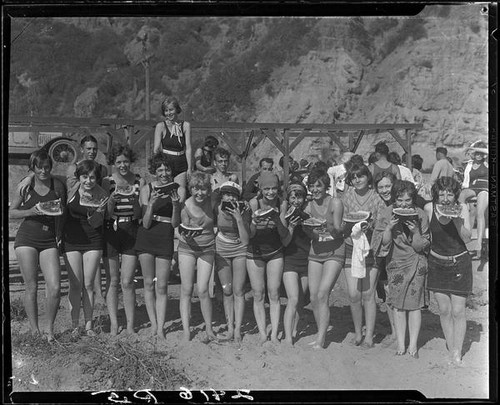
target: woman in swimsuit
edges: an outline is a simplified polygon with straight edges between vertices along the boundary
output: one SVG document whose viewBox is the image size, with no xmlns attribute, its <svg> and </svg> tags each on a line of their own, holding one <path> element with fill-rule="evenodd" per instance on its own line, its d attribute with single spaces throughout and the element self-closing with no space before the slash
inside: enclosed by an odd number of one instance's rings
<svg viewBox="0 0 500 405">
<path fill-rule="evenodd" d="M 72 335 L 76 336 L 80 335 L 79 322 L 80 307 L 82 302 L 85 321 L 85 330 L 87 335 L 91 336 L 95 335 L 92 326 L 92 319 L 95 299 L 94 280 L 102 256 L 104 244 L 102 225 L 107 202 L 108 193 L 98 185 L 98 178 L 99 168 L 98 163 L 93 160 L 85 160 L 77 163 L 75 175 L 78 181 L 68 193 L 68 208 L 64 228 L 63 238 L 64 246 L 64 255 L 69 282 L 69 297 L 73 331 Z M 93 224 L 90 219 L 98 217 L 97 223 Z M 96 208 L 95 204 L 99 204 Z"/>
<path fill-rule="evenodd" d="M 144 281 L 144 297 L 147 311 L 151 324 L 152 335 L 157 336 L 161 339 L 165 339 L 165 334 L 163 328 L 165 321 L 168 297 L 168 285 L 174 248 L 174 230 L 180 223 L 180 210 L 179 197 L 175 189 L 167 195 L 162 194 L 155 188 L 167 185 L 172 181 L 172 172 L 166 156 L 159 152 L 149 160 L 149 172 L 157 178 L 142 188 L 140 196 L 143 214 L 142 219 L 142 226 L 138 227 L 135 249 L 138 254 Z"/>
<path fill-rule="evenodd" d="M 311 302 L 318 330 L 316 338 L 312 343 L 314 349 L 324 348 L 326 333 L 330 319 L 329 296 L 342 269 L 345 261 L 345 247 L 342 229 L 342 220 L 344 208 L 340 199 L 329 195 L 328 190 L 330 186 L 330 178 L 326 171 L 319 169 L 311 172 L 308 178 L 308 187 L 312 198 L 304 211 L 310 216 L 324 222 L 323 226 L 317 228 L 303 227 L 312 239 L 309 255 L 308 274 Z"/>
<path fill-rule="evenodd" d="M 215 251 L 214 214 L 210 196 L 210 175 L 195 171 L 190 178 L 188 184 L 191 195 L 186 201 L 181 213 L 181 224 L 185 226 L 202 228 L 201 234 L 196 234 L 192 231 L 183 232 L 180 226 L 178 252 L 181 283 L 180 311 L 185 341 L 189 341 L 191 337 L 190 325 L 191 305 L 191 299 L 195 281 L 198 289 L 198 295 L 206 330 L 206 342 L 217 339 L 212 328 L 212 302 L 209 292 L 209 283 L 213 268 Z"/>
<path fill-rule="evenodd" d="M 59 255 L 57 247 L 61 237 L 61 222 L 59 218 L 45 215 L 39 209 L 37 203 L 59 199 L 63 208 L 66 201 L 64 185 L 57 179 L 51 176 L 52 160 L 46 151 L 39 150 L 32 153 L 29 160 L 29 169 L 34 175 L 31 185 L 25 193 L 16 195 L 9 209 L 9 219 L 23 219 L 16 236 L 14 247 L 20 269 L 25 285 L 24 304 L 32 333 L 39 335 L 37 295 L 37 273 L 39 264 L 45 280 L 47 293 L 48 337 L 49 342 L 54 339 L 54 323 L 60 300 L 60 272 Z"/>
<path fill-rule="evenodd" d="M 250 221 L 250 213 L 247 206 L 241 210 L 238 206 L 238 202 L 241 196 L 242 189 L 236 182 L 228 181 L 221 184 L 219 189 L 221 196 L 221 202 L 216 208 L 217 227 L 215 265 L 223 291 L 224 296 L 223 300 L 225 313 L 228 326 L 228 339 L 234 339 L 236 343 L 241 342 L 241 326 L 243 318 L 245 302 L 244 295 L 244 286 L 246 279 L 246 255 L 249 238 L 248 225 Z M 232 207 L 225 207 L 229 202 Z"/>
<path fill-rule="evenodd" d="M 178 117 L 182 110 L 177 99 L 173 97 L 167 97 L 162 104 L 162 112 L 166 119 L 156 125 L 154 139 L 153 153 L 162 152 L 169 156 L 169 164 L 173 171 L 174 181 L 180 185 L 178 192 L 182 203 L 186 198 L 186 183 L 192 171 L 192 156 L 191 133 L 190 122 L 179 120 Z"/>
<path fill-rule="evenodd" d="M 275 343 L 279 342 L 277 337 L 280 313 L 279 291 L 283 269 L 283 242 L 289 234 L 285 217 L 287 209 L 287 202 L 278 198 L 279 182 L 278 178 L 274 173 L 266 172 L 261 172 L 258 180 L 261 196 L 258 195 L 250 200 L 249 204 L 253 214 L 250 226 L 250 241 L 247 252 L 247 268 L 254 298 L 253 308 L 260 336 L 260 342 L 264 344 L 267 340 L 266 319 L 264 301 L 266 279 L 267 277 L 267 289 L 270 305 L 271 333 L 271 342 Z M 262 219 L 255 215 L 256 211 L 269 208 L 273 209 L 269 217 Z"/>
<path fill-rule="evenodd" d="M 118 334 L 118 284 L 121 275 L 121 282 L 124 306 L 127 322 L 127 333 L 134 334 L 135 291 L 134 278 L 137 262 L 137 255 L 135 247 L 138 224 L 141 214 L 139 195 L 141 189 L 145 183 L 141 177 L 130 170 L 132 164 L 135 160 L 135 154 L 128 145 L 118 145 L 114 146 L 108 155 L 108 164 L 114 165 L 114 173 L 103 180 L 103 187 L 110 195 L 107 208 L 107 218 L 104 229 L 104 235 L 106 243 L 104 257 L 107 275 L 107 285 L 106 302 L 110 317 L 111 326 L 110 330 L 112 335 Z M 121 266 L 119 258 L 121 254 Z"/>
<path fill-rule="evenodd" d="M 454 179 L 450 177 L 442 177 L 437 179 L 431 189 L 433 200 L 423 208 L 430 220 L 431 248 L 428 260 L 428 271 L 427 288 L 434 292 L 434 296 L 438 304 L 441 324 L 450 358 L 450 363 L 460 366 L 462 362 L 462 351 L 466 328 L 466 304 L 467 296 L 472 293 L 473 279 L 471 258 L 466 247 L 471 235 L 469 214 L 467 204 L 460 203 L 462 209 L 459 217 L 455 218 L 440 215 L 436 210 L 436 204 L 451 205 L 457 203 L 460 191 L 460 184 Z"/>
<path fill-rule="evenodd" d="M 488 179 L 489 173 L 487 158 L 488 154 L 487 144 L 477 141 L 471 149 L 473 160 L 468 163 L 464 171 L 464 180 L 462 186 L 462 191 L 458 199 L 462 203 L 473 197 L 477 197 L 477 245 L 476 250 L 478 259 L 482 257 L 482 242 L 485 235 L 486 221 L 486 213 L 488 209 L 489 201 L 489 183 Z"/>
</svg>

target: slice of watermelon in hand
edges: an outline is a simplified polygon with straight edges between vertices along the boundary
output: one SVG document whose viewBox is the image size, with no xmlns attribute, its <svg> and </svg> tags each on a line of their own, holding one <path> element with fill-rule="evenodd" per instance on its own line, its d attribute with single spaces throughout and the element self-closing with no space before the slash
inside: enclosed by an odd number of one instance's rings
<svg viewBox="0 0 500 405">
<path fill-rule="evenodd" d="M 299 208 L 292 206 L 288 209 L 288 210 L 285 216 L 285 219 L 289 220 L 293 220 L 297 218 L 298 218 L 303 221 L 308 219 L 309 217 L 310 219 L 310 215 L 306 213 L 302 210 Z"/>
<path fill-rule="evenodd" d="M 131 185 L 117 185 L 114 192 L 116 195 L 125 196 L 130 196 L 134 194 L 135 192 L 135 187 Z"/>
<path fill-rule="evenodd" d="M 179 227 L 179 232 L 186 237 L 188 237 L 192 238 L 198 236 L 202 233 L 203 229 L 202 227 L 190 226 L 182 224 L 180 224 Z"/>
<path fill-rule="evenodd" d="M 270 208 L 263 208 L 259 209 L 254 212 L 254 217 L 257 219 L 261 220 L 269 218 L 273 215 L 273 212 L 277 212 L 279 211 L 275 208 Z"/>
<path fill-rule="evenodd" d="M 393 208 L 393 214 L 395 214 L 399 219 L 403 221 L 410 220 L 417 220 L 418 216 L 417 211 L 413 208 Z"/>
<path fill-rule="evenodd" d="M 322 220 L 312 217 L 311 218 L 304 220 L 302 223 L 303 226 L 306 226 L 314 228 L 323 227 L 325 224 L 326 226 L 326 220 Z"/>
<path fill-rule="evenodd" d="M 439 215 L 451 218 L 459 218 L 461 215 L 462 210 L 462 206 L 459 204 L 437 204 L 436 207 L 436 211 L 437 211 Z"/>
<path fill-rule="evenodd" d="M 86 193 L 82 193 L 80 196 L 80 205 L 83 206 L 87 207 L 96 208 L 100 207 L 101 205 L 108 201 L 108 197 L 104 195 L 94 195 Z"/>
<path fill-rule="evenodd" d="M 59 197 L 59 199 L 42 202 L 37 203 L 37 208 L 43 215 L 54 216 L 59 216 L 63 213 L 61 204 L 61 200 Z"/>
<path fill-rule="evenodd" d="M 178 183 L 174 182 L 170 182 L 170 183 L 163 185 L 156 185 L 153 187 L 155 191 L 159 194 L 160 197 L 165 197 L 169 196 L 172 192 L 173 191 L 178 189 L 180 185 Z"/>
<path fill-rule="evenodd" d="M 372 214 L 368 211 L 358 211 L 354 212 L 349 212 L 345 214 L 344 214 L 343 218 L 344 222 L 349 223 L 356 223 L 364 221 L 368 221 L 371 215 Z"/>
</svg>

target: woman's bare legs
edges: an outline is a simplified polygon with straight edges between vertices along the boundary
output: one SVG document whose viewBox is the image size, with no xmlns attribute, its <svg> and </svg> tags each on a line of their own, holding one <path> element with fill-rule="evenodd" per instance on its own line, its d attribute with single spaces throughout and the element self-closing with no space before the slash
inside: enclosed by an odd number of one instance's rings
<svg viewBox="0 0 500 405">
<path fill-rule="evenodd" d="M 217 272 L 223 292 L 223 301 L 224 309 L 228 330 L 227 339 L 233 339 L 234 335 L 234 303 L 233 286 L 232 263 L 232 259 L 216 256 L 216 268 Z"/>
<path fill-rule="evenodd" d="M 301 287 L 298 273 L 292 271 L 288 271 L 283 273 L 283 281 L 287 295 L 287 303 L 284 314 L 284 319 L 285 341 L 288 345 L 293 345 L 293 331 L 295 323 L 295 319 L 297 318 L 297 309 L 299 298 L 300 291 Z"/>
<path fill-rule="evenodd" d="M 21 273 L 25 284 L 24 305 L 30 325 L 31 333 L 34 334 L 40 334 L 38 322 L 37 286 L 37 275 L 39 259 L 38 251 L 34 248 L 24 246 L 15 248 L 16 256 L 19 264 Z"/>
<path fill-rule="evenodd" d="M 68 295 L 70 307 L 70 311 L 72 322 L 72 328 L 78 328 L 79 324 L 80 309 L 82 301 L 83 279 L 83 256 L 82 252 L 76 251 L 65 252 L 64 256 L 69 283 L 69 291 Z"/>
<path fill-rule="evenodd" d="M 408 348 L 409 352 L 414 353 L 418 350 L 418 339 L 421 326 L 421 310 L 419 309 L 417 310 L 408 311 L 409 339 L 409 344 Z"/>
<path fill-rule="evenodd" d="M 407 322 L 406 317 L 406 310 L 394 309 L 394 314 L 395 328 L 398 347 L 397 352 L 400 353 L 405 353 L 406 349 L 405 342 Z"/>
<path fill-rule="evenodd" d="M 111 257 L 107 258 L 104 258 L 104 265 L 106 272 L 106 302 L 108 313 L 110 317 L 110 332 L 112 336 L 116 336 L 118 333 L 118 290 L 120 277 L 119 268 L 119 262 L 118 257 Z"/>
<path fill-rule="evenodd" d="M 233 259 L 232 265 L 233 275 L 233 284 L 234 306 L 234 318 L 235 322 L 234 333 L 235 342 L 241 341 L 241 327 L 243 319 L 245 306 L 244 287 L 246 279 L 247 270 L 246 269 L 246 257 L 242 256 Z"/>
<path fill-rule="evenodd" d="M 196 259 L 192 256 L 181 253 L 178 254 L 179 265 L 179 269 L 181 281 L 180 311 L 184 335 L 184 341 L 188 341 L 191 339 L 190 328 L 191 304 L 191 299 L 193 291 Z"/>
<path fill-rule="evenodd" d="M 127 323 L 127 334 L 135 334 L 134 326 L 135 320 L 135 287 L 134 278 L 137 262 L 137 257 L 134 255 L 130 255 L 122 254 L 121 261 L 122 261 L 120 270 L 121 276 L 121 283 L 123 294 L 124 307 Z"/>
<path fill-rule="evenodd" d="M 280 297 L 279 293 L 283 270 L 283 257 L 278 257 L 280 258 L 273 259 L 268 262 L 266 267 L 267 283 L 267 290 L 269 298 L 270 306 L 271 335 L 270 337 L 271 341 L 276 343 L 279 342 L 277 335 L 278 331 L 280 315 Z"/>
<path fill-rule="evenodd" d="M 351 269 L 350 267 L 345 267 L 345 275 L 348 292 L 350 303 L 351 312 L 353 320 L 355 331 L 355 344 L 358 345 L 361 343 L 363 337 L 362 334 L 362 327 L 363 313 L 361 297 L 362 297 L 361 290 L 361 280 L 352 276 Z M 311 292 L 312 295 L 312 289 Z"/>
<path fill-rule="evenodd" d="M 482 190 L 477 197 L 477 257 L 480 258 L 482 254 L 482 242 L 485 235 L 485 218 L 486 212 L 488 208 L 489 200 L 488 192 Z"/>
<path fill-rule="evenodd" d="M 48 328 L 48 339 L 51 340 L 54 338 L 54 322 L 59 307 L 60 299 L 60 277 L 61 273 L 58 250 L 56 248 L 52 248 L 41 251 L 39 257 L 41 270 L 44 276 L 47 294 L 47 306 Z"/>
<path fill-rule="evenodd" d="M 156 257 L 155 261 L 156 275 L 157 280 L 156 283 L 156 307 L 157 329 L 157 334 L 160 339 L 165 339 L 165 333 L 163 329 L 165 323 L 167 310 L 168 298 L 168 283 L 170 275 L 171 265 L 171 261 L 164 258 Z"/>
<path fill-rule="evenodd" d="M 92 329 L 92 325 L 94 305 L 94 278 L 102 256 L 102 250 L 93 250 L 84 252 L 82 257 L 83 265 L 83 304 L 83 309 L 85 321 L 85 329 L 88 331 Z"/>
<path fill-rule="evenodd" d="M 156 271 L 155 270 L 155 256 L 149 253 L 141 253 L 139 256 L 144 285 L 144 297 L 146 308 L 151 325 L 151 334 L 155 336 L 158 330 L 158 326 L 156 312 L 156 307 L 155 284 L 154 280 Z"/>
<path fill-rule="evenodd" d="M 365 336 L 365 343 L 368 345 L 373 345 L 373 339 L 376 317 L 376 305 L 375 294 L 378 277 L 378 268 L 375 267 L 371 268 L 367 267 L 366 271 L 367 273 L 366 277 L 362 279 L 362 289 L 361 296 L 364 309 L 366 329 Z"/>
<path fill-rule="evenodd" d="M 260 260 L 247 259 L 247 269 L 253 293 L 253 310 L 260 336 L 260 342 L 263 343 L 267 341 L 265 308 L 264 304 L 265 284 L 265 262 Z"/>
<path fill-rule="evenodd" d="M 203 254 L 203 256 L 197 259 L 197 282 L 198 296 L 200 300 L 200 304 L 202 313 L 205 323 L 207 338 L 211 340 L 216 339 L 212 326 L 212 300 L 209 294 L 209 282 L 213 269 L 214 253 L 210 254 Z"/>
</svg>

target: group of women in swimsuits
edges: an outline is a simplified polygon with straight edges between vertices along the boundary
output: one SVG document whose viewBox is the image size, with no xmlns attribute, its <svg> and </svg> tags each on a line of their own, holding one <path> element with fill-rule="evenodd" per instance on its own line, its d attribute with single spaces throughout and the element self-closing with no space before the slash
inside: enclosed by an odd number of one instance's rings
<svg viewBox="0 0 500 405">
<path fill-rule="evenodd" d="M 465 299 L 472 290 L 472 265 L 465 243 L 471 236 L 467 205 L 463 203 L 459 218 L 444 217 L 435 210 L 436 204 L 457 204 L 461 188 L 455 179 L 445 177 L 438 179 L 432 188 L 432 200 L 422 209 L 414 205 L 418 194 L 412 182 L 397 180 L 391 172 L 382 171 L 374 177 L 365 164 L 353 164 L 347 173 L 345 190 L 334 197 L 329 195 L 330 178 L 325 169 L 313 168 L 307 177 L 307 188 L 302 182 L 293 182 L 283 191 L 276 173 L 264 172 L 258 177 L 259 193 L 248 202 L 241 202 L 242 186 L 229 180 L 220 186 L 220 200 L 211 199 L 210 174 L 191 170 L 189 123 L 176 121 L 180 109 L 175 99 L 167 99 L 163 107 L 167 120 L 157 125 L 155 137 L 155 153 L 149 161 L 149 171 L 154 179 L 148 184 L 130 170 L 136 156 L 129 146 L 116 145 L 108 155 L 108 163 L 114 167 L 113 174 L 104 178 L 100 187 L 98 164 L 88 159 L 77 163 L 75 172 L 78 182 L 67 193 L 61 182 L 51 176 L 52 160 L 43 150 L 33 153 L 29 163 L 34 176 L 27 193 L 18 195 L 10 208 L 11 218 L 25 218 L 16 237 L 15 249 L 26 284 L 25 304 L 32 329 L 38 333 L 36 297 L 36 270 L 38 261 L 46 279 L 49 320 L 49 340 L 54 339 L 53 324 L 59 301 L 60 272 L 57 247 L 62 247 L 69 275 L 72 325 L 78 334 L 80 305 L 83 301 L 86 334 L 93 335 L 92 320 L 94 278 L 102 256 L 107 270 L 106 298 L 112 335 L 118 334 L 118 284 L 121 280 L 128 333 L 134 333 L 135 290 L 133 276 L 139 259 L 144 280 L 144 297 L 153 335 L 163 339 L 167 305 L 167 289 L 174 249 L 174 233 L 178 227 L 178 260 L 181 282 L 180 309 L 184 339 L 191 340 L 191 300 L 195 282 L 206 329 L 206 341 L 219 340 L 212 328 L 212 302 L 209 291 L 210 278 L 214 267 L 222 287 L 228 339 L 240 342 L 245 300 L 245 282 L 248 275 L 253 295 L 253 310 L 261 342 L 277 343 L 280 318 L 280 287 L 282 282 L 288 298 L 283 320 L 285 342 L 292 345 L 300 337 L 299 318 L 308 295 L 317 327 L 317 334 L 311 344 L 314 349 L 324 348 L 330 319 L 329 296 L 340 274 L 344 270 L 354 328 L 353 345 L 373 348 L 376 311 L 375 291 L 379 277 L 385 281 L 391 326 L 397 342 L 397 355 L 408 354 L 418 359 L 417 341 L 421 322 L 421 310 L 426 304 L 428 290 L 434 292 L 440 311 L 441 322 L 452 362 L 461 364 L 465 325 Z M 37 208 L 37 202 L 60 198 L 65 209 L 62 217 L 46 217 Z M 369 212 L 369 219 L 355 224 L 343 221 L 347 214 L 360 211 Z M 415 208 L 417 215 L 407 221 L 393 214 L 393 208 Z M 160 188 L 174 181 L 181 186 L 163 195 Z M 270 329 L 266 326 L 265 292 L 269 300 Z M 409 330 L 409 347 L 405 346 L 407 325 Z M 304 220 L 307 216 L 316 219 L 316 225 Z M 91 206 L 85 203 L 88 199 L 100 202 Z"/>
</svg>

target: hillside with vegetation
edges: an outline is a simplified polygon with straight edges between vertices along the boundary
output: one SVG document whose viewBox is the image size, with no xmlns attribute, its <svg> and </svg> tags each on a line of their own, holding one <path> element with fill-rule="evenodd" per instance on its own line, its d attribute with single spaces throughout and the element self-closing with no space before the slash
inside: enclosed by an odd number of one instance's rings
<svg viewBox="0 0 500 405">
<path fill-rule="evenodd" d="M 440 145 L 446 145 L 457 160 L 463 160 L 465 147 L 474 139 L 487 139 L 487 15 L 481 13 L 481 4 L 426 7 L 418 16 L 390 18 L 341 18 L 193 17 L 95 18 L 17 18 L 12 20 L 10 82 L 10 113 L 23 115 L 95 117 L 145 119 L 145 61 L 150 62 L 151 118 L 159 118 L 161 100 L 168 95 L 177 95 L 184 109 L 183 118 L 195 121 L 322 123 L 422 123 L 425 128 L 414 137 L 415 152 L 423 154 L 426 166 L 433 163 L 432 149 Z M 298 157 L 331 159 L 338 152 L 330 141 L 324 138 L 302 143 L 293 154 Z M 389 136 L 382 135 L 363 141 L 359 151 L 366 155 L 376 140 L 383 138 L 392 143 L 395 150 L 402 151 Z M 265 141 L 250 155 L 251 167 L 269 147 Z"/>
</svg>

